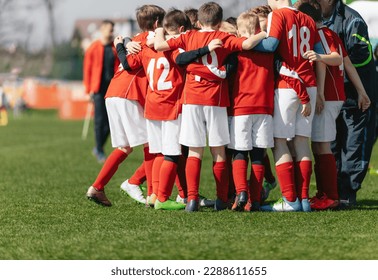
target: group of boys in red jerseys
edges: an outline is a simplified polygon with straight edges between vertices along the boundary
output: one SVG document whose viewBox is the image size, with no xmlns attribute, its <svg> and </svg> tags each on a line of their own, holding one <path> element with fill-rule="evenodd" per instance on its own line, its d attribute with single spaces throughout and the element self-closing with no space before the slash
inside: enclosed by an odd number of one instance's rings
<svg viewBox="0 0 378 280">
<path fill-rule="evenodd" d="M 234 21 L 223 22 L 223 9 L 215 2 L 203 3 L 195 17 L 191 8 L 189 17 L 182 11 L 174 9 L 167 12 L 155 5 L 145 5 L 137 9 L 137 20 L 142 32 L 130 40 L 119 36 L 113 41 L 121 64 L 112 81 L 105 97 L 114 151 L 108 157 L 95 181 L 88 190 L 86 197 L 104 206 L 112 206 L 103 189 L 135 146 L 144 145 L 144 161 L 132 177 L 121 185 L 121 189 L 137 201 L 155 209 L 197 211 L 203 206 L 211 206 L 218 211 L 230 208 L 236 211 L 305 211 L 330 209 L 338 206 L 336 163 L 329 146 L 336 134 L 335 122 L 344 99 L 343 82 L 344 68 L 356 83 L 361 83 L 337 35 L 322 25 L 320 8 L 314 0 L 301 0 L 294 9 L 289 0 L 268 0 L 269 6 L 261 6 L 243 13 Z M 216 187 L 216 201 L 211 201 L 199 195 L 200 175 L 204 148 L 209 145 L 213 160 L 212 168 Z M 272 147 L 278 181 L 283 198 L 271 205 L 261 205 L 276 183 L 265 151 Z M 312 161 L 309 139 L 311 137 L 315 163 L 315 172 L 318 192 L 314 198 L 309 199 L 309 186 L 312 173 Z M 143 195 L 139 186 L 145 179 L 147 183 L 147 199 Z M 179 194 L 176 200 L 170 200 L 174 184 L 178 187 Z M 251 178 L 247 178 L 249 158 L 251 162 Z M 361 103 L 362 109 L 369 105 Z"/>
</svg>

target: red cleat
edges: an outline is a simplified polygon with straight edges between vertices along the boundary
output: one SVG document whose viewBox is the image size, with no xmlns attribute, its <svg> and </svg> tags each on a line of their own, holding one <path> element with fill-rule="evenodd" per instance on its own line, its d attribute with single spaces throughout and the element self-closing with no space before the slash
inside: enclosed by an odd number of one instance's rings
<svg viewBox="0 0 378 280">
<path fill-rule="evenodd" d="M 320 198 L 312 199 L 311 202 L 311 208 L 315 210 L 324 210 L 333 209 L 339 206 L 339 202 L 338 200 L 334 200 L 329 198 L 325 195 L 324 195 Z"/>
</svg>

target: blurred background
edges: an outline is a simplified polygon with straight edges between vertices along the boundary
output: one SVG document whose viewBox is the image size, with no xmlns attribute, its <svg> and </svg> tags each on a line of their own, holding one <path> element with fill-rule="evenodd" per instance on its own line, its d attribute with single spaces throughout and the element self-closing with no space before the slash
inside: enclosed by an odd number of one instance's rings
<svg viewBox="0 0 378 280">
<path fill-rule="evenodd" d="M 150 2 L 143 0 L 128 1 L 120 0 L 94 1 L 87 0 L 0 0 L 0 96 L 1 106 L 14 109 L 14 116 L 18 115 L 27 108 L 38 109 L 57 109 L 60 119 L 81 119 L 85 117 L 88 98 L 84 93 L 82 82 L 82 70 L 84 51 L 99 35 L 99 25 L 103 19 L 110 19 L 115 22 L 115 35 L 131 36 L 139 32 L 135 19 L 135 9 L 139 6 Z M 378 1 L 349 1 L 347 2 L 363 16 L 369 27 L 371 42 L 374 48 L 378 41 Z M 237 1 L 215 1 L 221 4 L 224 9 L 225 17 L 235 16 L 252 7 L 267 3 L 263 0 L 239 0 Z M 198 8 L 205 0 L 175 0 L 174 6 L 180 9 L 191 8 Z M 155 0 L 153 3 L 167 9 L 173 6 L 171 1 Z"/>
</svg>

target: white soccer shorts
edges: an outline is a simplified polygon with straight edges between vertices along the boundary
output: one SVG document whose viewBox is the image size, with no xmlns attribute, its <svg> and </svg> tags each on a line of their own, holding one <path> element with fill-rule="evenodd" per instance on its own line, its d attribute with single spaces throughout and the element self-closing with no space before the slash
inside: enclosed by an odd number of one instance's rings
<svg viewBox="0 0 378 280">
<path fill-rule="evenodd" d="M 298 136 L 311 137 L 312 121 L 314 116 L 316 101 L 317 87 L 311 87 L 306 89 L 310 97 L 311 109 L 311 114 L 307 117 L 303 117 L 301 113 L 302 109 L 302 104 L 301 104 L 296 92 L 292 89 L 283 89 L 279 88 L 275 90 L 275 97 L 274 99 L 275 103 L 273 120 L 274 128 L 274 138 L 280 138 L 291 139 L 298 135 Z"/>
<path fill-rule="evenodd" d="M 315 114 L 313 121 L 312 128 L 312 135 L 311 137 L 313 142 L 333 142 L 336 138 L 336 120 L 338 117 L 342 106 L 344 102 L 342 101 L 325 101 L 324 108 L 320 115 Z"/>
<path fill-rule="evenodd" d="M 217 147 L 226 145 L 230 142 L 227 112 L 226 107 L 210 106 L 184 104 L 182 110 L 182 119 L 180 135 L 180 144 L 190 147 L 206 147 L 206 136 L 208 136 L 208 143 L 210 147 Z"/>
<path fill-rule="evenodd" d="M 109 122 L 112 146 L 115 148 L 134 147 L 148 143 L 146 121 L 144 117 L 144 111 L 141 105 L 137 101 L 116 97 L 110 97 L 105 100 Z"/>
<path fill-rule="evenodd" d="M 181 155 L 181 145 L 179 144 L 179 140 L 181 121 L 181 115 L 179 115 L 178 119 L 174 120 L 165 121 L 151 120 L 146 119 L 147 125 L 147 130 L 149 146 L 149 150 L 151 154 L 161 153 L 164 155 L 170 155 L 174 156 Z"/>
<path fill-rule="evenodd" d="M 232 116 L 230 119 L 230 143 L 228 146 L 228 148 L 241 151 L 247 151 L 252 150 L 253 147 L 260 148 L 271 148 L 274 146 L 273 133 L 273 119 L 271 115 L 265 114 L 251 114 L 253 115 L 248 115 Z"/>
</svg>

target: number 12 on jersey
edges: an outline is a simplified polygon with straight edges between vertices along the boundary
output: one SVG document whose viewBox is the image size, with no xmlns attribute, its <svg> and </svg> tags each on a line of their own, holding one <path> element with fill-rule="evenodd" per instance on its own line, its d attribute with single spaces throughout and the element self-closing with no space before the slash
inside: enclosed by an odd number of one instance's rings
<svg viewBox="0 0 378 280">
<path fill-rule="evenodd" d="M 149 80 L 149 85 L 152 90 L 154 90 L 154 74 L 155 70 L 161 70 L 161 69 L 163 65 L 163 70 L 158 79 L 157 84 L 157 90 L 161 91 L 164 90 L 172 89 L 172 81 L 166 81 L 167 78 L 169 74 L 170 69 L 170 65 L 168 60 L 164 57 L 161 57 L 157 59 L 157 63 L 155 58 L 151 59 L 148 65 L 147 69 L 147 73 Z"/>
</svg>

